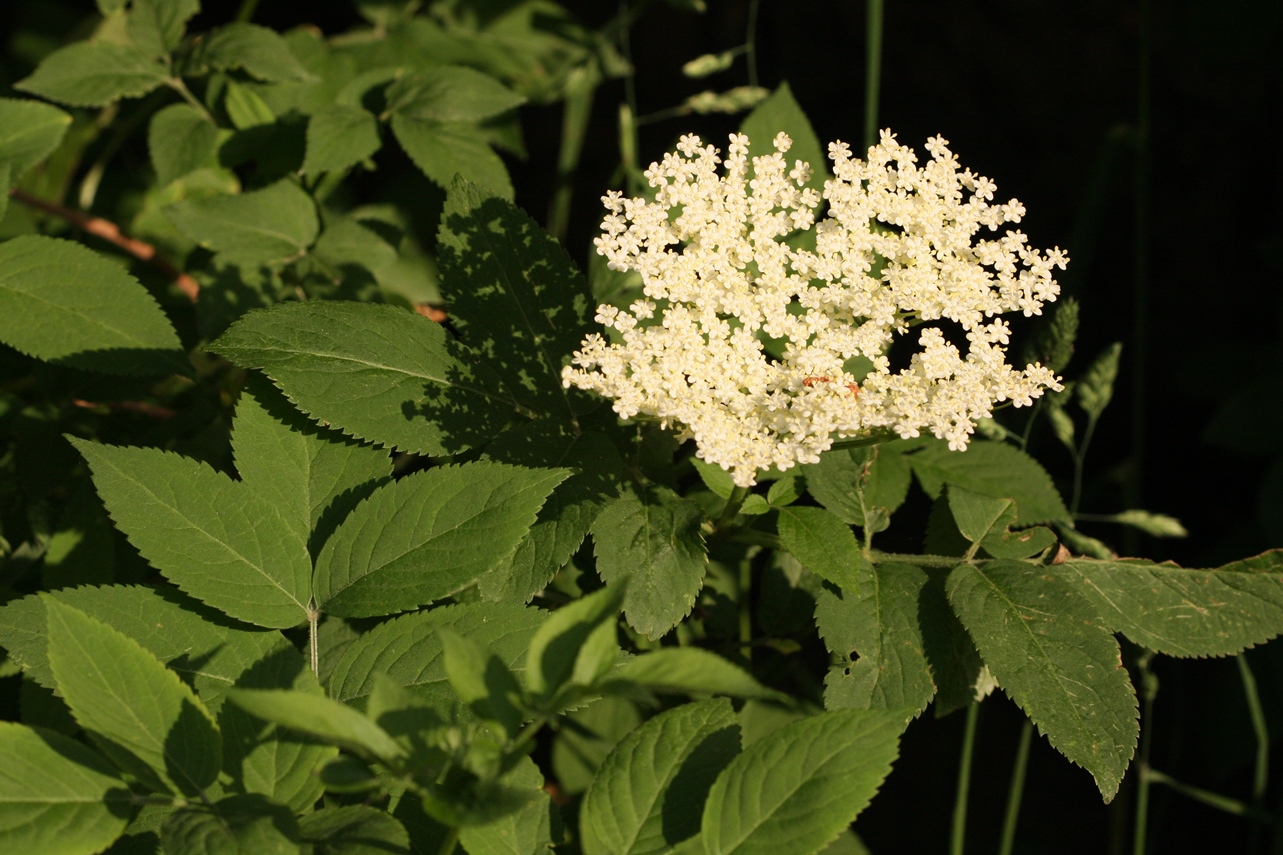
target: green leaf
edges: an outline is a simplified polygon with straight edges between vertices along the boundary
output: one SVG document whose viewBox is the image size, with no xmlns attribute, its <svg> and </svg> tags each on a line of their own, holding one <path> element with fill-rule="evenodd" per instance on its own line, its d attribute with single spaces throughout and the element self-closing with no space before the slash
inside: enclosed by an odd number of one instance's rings
<svg viewBox="0 0 1283 855">
<path fill-rule="evenodd" d="M 148 145 L 152 164 L 157 176 L 157 184 L 162 187 L 198 168 L 209 165 L 219 134 L 218 128 L 205 115 L 186 103 L 177 103 L 164 108 L 153 116 L 148 129 Z"/>
<path fill-rule="evenodd" d="M 870 709 L 901 710 L 914 718 L 923 711 L 937 690 L 927 658 L 919 611 L 924 588 L 929 584 L 926 572 L 914 565 L 888 562 L 864 569 L 860 574 L 859 593 L 844 590 L 839 594 L 823 589 L 816 598 L 816 623 L 828 649 L 844 663 L 831 669 L 826 679 L 825 706 L 829 709 Z"/>
<path fill-rule="evenodd" d="M 1134 752 L 1139 731 L 1136 696 L 1121 661 L 1120 649 L 1110 630 L 1100 622 L 1093 604 L 1062 578 L 1023 562 L 993 561 L 983 569 L 963 564 L 953 570 L 946 583 L 950 603 L 970 634 L 983 659 L 998 682 L 1060 752 L 1092 774 L 1106 802 L 1112 800 Z"/>
<path fill-rule="evenodd" d="M 525 427 L 507 431 L 486 449 L 487 458 L 511 464 L 549 468 L 566 467 L 576 473 L 558 485 L 540 510 L 537 520 L 508 562 L 480 578 L 479 587 L 483 598 L 494 601 L 527 602 L 539 591 L 545 588 L 580 546 L 600 512 L 618 493 L 618 482 L 622 466 L 616 446 L 601 432 L 584 432 L 576 436 L 568 427 L 541 419 Z"/>
<path fill-rule="evenodd" d="M 386 305 L 349 302 L 314 301 L 286 303 L 245 315 L 209 348 L 242 366 L 261 369 L 307 414 L 359 438 L 431 456 L 453 454 L 488 440 L 511 416 L 513 402 L 484 367 L 472 362 L 463 350 L 449 341 L 440 325 L 407 311 Z"/>
<path fill-rule="evenodd" d="M 10 170 L 10 181 L 16 181 L 30 168 L 50 156 L 60 145 L 72 121 L 70 115 L 50 105 L 35 101 L 0 98 L 0 163 L 7 164 Z"/>
<path fill-rule="evenodd" d="M 25 855 L 93 855 L 105 849 L 125 830 L 132 809 L 131 795 L 125 784 L 100 755 L 66 736 L 41 728 L 32 728 L 9 722 L 0 722 L 0 754 L 5 760 L 0 766 L 0 850 Z"/>
<path fill-rule="evenodd" d="M 864 527 L 866 508 L 881 507 L 894 512 L 905 500 L 911 480 L 909 467 L 904 454 L 892 447 L 876 446 L 871 448 L 832 450 L 823 454 L 818 463 L 805 465 L 800 468 L 806 479 L 806 489 L 818 502 L 846 523 Z"/>
<path fill-rule="evenodd" d="M 739 751 L 739 725 L 727 700 L 709 700 L 685 704 L 656 716 L 624 738 L 607 757 L 585 795 L 580 812 L 580 825 L 585 855 L 660 855 L 698 832 L 703 806 L 715 778 Z"/>
<path fill-rule="evenodd" d="M 313 855 L 366 855 L 408 853 L 411 844 L 405 827 L 386 811 L 365 805 L 348 805 L 343 807 L 325 808 L 306 814 L 299 819 L 300 838 L 311 845 Z"/>
<path fill-rule="evenodd" d="M 949 485 L 948 502 L 951 513 L 960 533 L 971 543 L 977 543 L 995 534 L 1000 534 L 1016 520 L 1015 503 L 1010 499 L 989 497 L 956 485 Z"/>
<path fill-rule="evenodd" d="M 160 840 L 163 852 L 208 855 L 298 855 L 298 823 L 289 809 L 256 795 L 238 795 L 222 799 L 211 806 L 189 806 L 181 808 L 168 816 L 161 827 Z"/>
<path fill-rule="evenodd" d="M 251 269 L 263 265 L 282 265 L 303 255 L 319 234 L 319 222 L 313 199 L 291 179 L 284 179 L 265 188 L 232 196 L 223 195 L 183 200 L 164 209 L 177 228 L 205 248 L 222 254 L 226 261 Z"/>
<path fill-rule="evenodd" d="M 445 296 L 461 339 L 484 358 L 520 400 L 534 411 L 570 421 L 575 410 L 561 380 L 562 367 L 590 329 L 591 301 L 587 283 L 558 243 L 530 217 L 507 200 L 461 178 L 453 182 L 447 197 L 439 231 L 439 248 Z"/>
<path fill-rule="evenodd" d="M 951 452 L 943 441 L 929 443 L 907 457 L 910 466 L 927 493 L 933 498 L 939 495 L 945 483 L 954 484 L 989 497 L 1013 499 L 1017 507 L 1017 526 L 1026 526 L 1053 521 L 1071 522 L 1070 515 L 1045 469 L 1027 454 L 1005 443 L 978 440 L 971 442 L 967 450 L 960 452 Z"/>
<path fill-rule="evenodd" d="M 1097 420 L 1112 399 L 1114 382 L 1116 381 L 1121 355 L 1122 343 L 1114 343 L 1099 355 L 1095 361 L 1089 366 L 1077 384 L 1075 390 L 1079 403 L 1090 418 Z"/>
<path fill-rule="evenodd" d="M 223 107 L 234 128 L 241 130 L 273 125 L 277 119 L 276 115 L 256 91 L 234 80 L 227 80 L 223 95 Z"/>
<path fill-rule="evenodd" d="M 898 752 L 898 739 L 907 718 L 900 712 L 846 710 L 815 715 L 778 730 L 749 745 L 719 776 L 710 790 L 703 816 L 701 837 L 706 855 L 774 855 L 818 851 L 845 830 L 878 790 Z"/>
<path fill-rule="evenodd" d="M 139 41 L 138 30 L 144 28 L 154 33 L 155 48 L 157 55 L 176 49 L 181 42 L 187 21 L 200 10 L 199 0 L 133 0 L 129 18 L 129 27 L 131 35 L 136 43 Z"/>
<path fill-rule="evenodd" d="M 191 373 L 190 367 L 174 329 L 152 296 L 127 272 L 86 247 L 70 241 L 33 235 L 18 237 L 0 244 L 0 341 L 35 358 L 89 370 L 128 375 Z"/>
<path fill-rule="evenodd" d="M 303 174 L 314 175 L 325 172 L 340 172 L 371 157 L 381 146 L 377 119 L 370 113 L 359 107 L 340 104 L 335 104 L 318 111 L 309 118 L 306 139 L 306 154 L 303 166 Z"/>
<path fill-rule="evenodd" d="M 460 829 L 459 841 L 469 855 L 544 855 L 553 849 L 553 815 L 556 809 L 547 793 L 543 791 L 544 776 L 529 758 L 524 758 L 513 772 L 505 777 L 505 784 L 531 796 L 521 808 L 484 823 L 467 825 Z"/>
<path fill-rule="evenodd" d="M 507 169 L 476 126 L 468 123 L 442 124 L 397 114 L 392 116 L 391 124 L 393 132 L 403 149 L 419 169 L 433 182 L 444 188 L 449 188 L 458 174 L 473 183 L 490 189 L 504 199 L 513 199 L 514 191 Z"/>
<path fill-rule="evenodd" d="M 515 737 L 524 717 L 520 707 L 521 689 L 515 678 L 499 656 L 489 653 L 476 643 L 444 627 L 437 630 L 442 640 L 447 677 L 458 696 L 484 721 L 498 723 L 503 734 L 509 738 Z"/>
<path fill-rule="evenodd" d="M 812 174 L 807 186 L 821 191 L 828 174 L 828 160 L 809 120 L 797 102 L 787 82 L 783 82 L 772 94 L 755 107 L 742 123 L 739 131 L 750 138 L 752 156 L 766 156 L 773 152 L 772 141 L 780 131 L 787 133 L 792 141 L 792 146 L 784 156 L 790 164 L 797 160 L 805 161 L 812 166 Z"/>
<path fill-rule="evenodd" d="M 287 42 L 273 30 L 252 24 L 237 22 L 218 28 L 206 37 L 197 48 L 192 61 L 193 68 L 198 69 L 205 67 L 220 70 L 242 69 L 259 80 L 278 83 L 312 81 L 317 79 L 301 65 L 290 50 Z"/>
<path fill-rule="evenodd" d="M 454 605 L 408 615 L 382 623 L 350 644 L 331 673 L 329 688 L 331 696 L 342 702 L 352 702 L 368 697 L 373 689 L 374 674 L 383 674 L 396 683 L 429 700 L 440 700 L 449 696 L 442 646 L 437 630 L 443 626 L 469 639 L 499 658 L 510 670 L 522 669 L 530 641 L 546 613 L 538 609 L 505 604 L 474 603 L 465 605 Z"/>
<path fill-rule="evenodd" d="M 545 699 L 551 698 L 564 684 L 589 685 L 605 673 L 613 662 L 618 649 L 603 651 L 602 636 L 614 643 L 615 625 L 626 585 L 604 588 L 560 608 L 545 620 L 532 637 L 526 659 L 526 685 L 531 692 Z"/>
<path fill-rule="evenodd" d="M 169 76 L 168 69 L 161 63 L 134 47 L 105 40 L 75 43 L 59 49 L 45 57 L 33 74 L 13 85 L 17 88 L 56 101 L 79 107 L 101 107 L 119 99 L 142 96 L 166 82 Z"/>
<path fill-rule="evenodd" d="M 598 769 L 617 743 L 643 723 L 636 704 L 619 695 L 606 695 L 568 714 L 562 720 L 563 725 L 555 735 L 551 752 L 552 772 L 562 792 L 568 795 L 582 794 L 592 782 Z"/>
<path fill-rule="evenodd" d="M 324 546 L 316 562 L 315 601 L 326 612 L 346 617 L 376 616 L 408 610 L 460 591 L 512 554 L 550 492 L 571 473 L 567 470 L 532 470 L 483 461 L 420 472 L 378 489 L 347 517 Z"/>
<path fill-rule="evenodd" d="M 1057 576 L 1089 600 L 1107 628 L 1123 634 L 1135 643 L 1169 656 L 1188 657 L 1233 655 L 1283 633 L 1283 564 L 1278 551 L 1211 570 L 1184 569 L 1170 564 L 1156 564 L 1139 560 L 1105 561 L 1076 560 L 1041 569 Z"/>
<path fill-rule="evenodd" d="M 787 507 L 779 510 L 778 531 L 782 545 L 813 573 L 845 590 L 855 592 L 858 588 L 857 576 L 866 562 L 854 535 L 849 526 L 829 511 L 811 507 Z"/>
<path fill-rule="evenodd" d="M 720 694 L 734 697 L 779 700 L 784 697 L 781 693 L 763 686 L 747 672 L 738 666 L 709 651 L 693 647 L 659 648 L 631 658 L 612 670 L 611 679 L 639 685 L 656 692 L 671 692 L 697 695 Z"/>
<path fill-rule="evenodd" d="M 702 482 L 712 493 L 723 499 L 729 499 L 735 487 L 734 481 L 728 470 L 720 466 L 695 458 L 692 462 Z"/>
<path fill-rule="evenodd" d="M 88 614 L 134 640 L 190 683 L 210 711 L 218 713 L 225 690 L 238 682 L 258 662 L 294 649 L 279 633 L 255 631 L 168 588 L 154 589 L 132 586 L 110 586 L 67 589 L 26 597 L 0 607 L 0 642 L 22 666 L 27 676 L 41 685 L 53 689 L 55 684 L 47 659 L 47 627 L 45 601 L 50 597 Z"/>
<path fill-rule="evenodd" d="M 1025 364 L 1040 363 L 1055 373 L 1063 371 L 1072 357 L 1079 326 L 1079 304 L 1073 297 L 1065 297 L 1058 302 L 1054 313 L 1051 318 L 1040 326 L 1022 358 Z"/>
<path fill-rule="evenodd" d="M 153 787 L 198 797 L 216 779 L 220 767 L 222 740 L 212 716 L 188 686 L 135 641 L 75 608 L 47 597 L 48 657 L 57 687 L 79 725 L 112 760 Z"/>
<path fill-rule="evenodd" d="M 112 447 L 73 438 L 69 440 L 90 464 L 94 483 L 114 521 L 149 562 L 186 593 L 238 619 L 263 627 L 286 628 L 304 622 L 311 591 L 311 565 L 304 542 L 265 496 L 209 468 L 206 464 L 157 449 Z"/>
<path fill-rule="evenodd" d="M 308 544 L 314 556 L 339 522 L 380 485 L 391 480 L 392 462 L 388 451 L 362 445 L 334 431 L 321 428 L 293 407 L 276 388 L 257 375 L 250 377 L 237 406 L 232 435 L 232 448 L 236 466 L 244 484 L 272 503 L 291 530 Z"/>
<path fill-rule="evenodd" d="M 403 75 L 386 90 L 387 109 L 390 113 L 416 119 L 440 122 L 474 122 L 487 119 L 514 108 L 525 102 L 525 98 L 509 89 L 487 74 L 460 65 L 439 65 L 409 72 Z"/>
<path fill-rule="evenodd" d="M 631 626 L 651 638 L 659 638 L 689 614 L 702 587 L 707 565 L 707 556 L 701 528 L 704 516 L 700 506 L 664 488 L 654 488 L 641 493 L 629 493 L 605 507 L 592 525 L 598 574 L 610 587 L 628 579 L 628 590 L 623 602 L 625 616 Z"/>
<path fill-rule="evenodd" d="M 404 755 L 404 749 L 374 721 L 349 706 L 310 692 L 283 690 L 232 689 L 228 698 L 238 706 L 261 719 L 308 734 L 366 757 L 388 763 L 395 762 Z"/>
</svg>

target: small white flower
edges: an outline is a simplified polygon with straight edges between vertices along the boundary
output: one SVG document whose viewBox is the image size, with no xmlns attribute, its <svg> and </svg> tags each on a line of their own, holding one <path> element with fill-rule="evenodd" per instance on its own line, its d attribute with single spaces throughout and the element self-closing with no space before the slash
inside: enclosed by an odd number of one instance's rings
<svg viewBox="0 0 1283 855">
<path fill-rule="evenodd" d="M 602 199 L 608 212 L 595 245 L 613 270 L 638 272 L 645 296 L 625 310 L 602 305 L 595 320 L 616 332 L 616 343 L 591 333 L 563 373 L 563 382 L 610 397 L 620 417 L 650 416 L 696 440 L 698 456 L 729 470 L 738 486 L 752 485 L 760 469 L 813 462 L 837 440 L 887 430 L 907 439 L 927 429 L 955 450 L 965 450 L 978 420 L 990 417 L 995 402 L 1027 406 L 1047 388 L 1061 389 L 1057 377 L 1039 364 L 1017 371 L 1005 361 L 1010 328 L 996 315 L 1017 311 L 1031 316 L 1059 294 L 1052 268 L 1064 269 L 1068 257 L 1058 248 L 1043 253 L 1029 247 L 1019 230 L 976 239 L 1019 221 L 1026 211 L 1016 200 L 993 206 L 994 182 L 960 168 L 945 139 L 935 136 L 925 146 L 932 160 L 919 167 L 916 154 L 885 130 L 864 161 L 854 160 L 845 142 L 828 146 L 834 173 L 821 194 L 807 187 L 812 166 L 785 157 L 793 142 L 782 132 L 773 139 L 774 153 L 750 159 L 748 137 L 732 134 L 724 163 L 717 149 L 690 134 L 644 174 L 656 193 L 654 202 L 610 192 Z M 887 353 L 893 340 L 916 326 L 940 323 L 922 328 L 908 368 L 893 373 Z M 791 233 L 814 228 L 815 251 L 784 243 Z M 871 361 L 873 370 L 857 381 L 844 366 L 857 355 Z M 785 341 L 782 359 L 767 355 L 761 334 Z M 945 333 L 951 324 L 965 333 L 966 354 Z M 821 199 L 828 202 L 826 215 L 815 222 Z"/>
</svg>

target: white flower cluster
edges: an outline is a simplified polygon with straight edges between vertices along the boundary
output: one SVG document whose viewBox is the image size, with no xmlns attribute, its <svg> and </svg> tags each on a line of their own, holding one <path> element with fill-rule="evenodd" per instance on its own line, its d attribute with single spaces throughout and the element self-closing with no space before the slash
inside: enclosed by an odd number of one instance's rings
<svg viewBox="0 0 1283 855">
<path fill-rule="evenodd" d="M 957 450 L 965 449 L 978 419 L 988 418 L 996 401 L 1027 406 L 1047 388 L 1061 389 L 1056 377 L 1040 364 L 1017 371 L 1004 360 L 1010 327 L 995 315 L 1016 310 L 1032 316 L 1059 293 L 1051 271 L 1068 261 L 1062 250 L 1032 250 L 1019 230 L 996 233 L 1003 224 L 1019 222 L 1025 210 L 1016 200 L 991 206 L 995 185 L 988 179 L 962 170 L 942 137 L 927 142 L 932 160 L 919 168 L 915 153 L 885 130 L 865 161 L 855 160 L 844 142 L 828 146 L 835 177 L 823 184 L 827 215 L 815 222 L 822 194 L 807 186 L 811 168 L 801 160 L 788 164 L 789 136 L 778 134 L 772 154 L 748 159 L 748 137 L 732 134 L 724 165 L 717 149 L 690 135 L 644 174 L 656 192 L 654 202 L 612 192 L 602 199 L 609 210 L 595 244 L 612 269 L 638 271 L 645 294 L 625 311 L 602 304 L 595 320 L 616 332 L 614 343 L 590 333 L 563 372 L 563 383 L 612 397 L 619 417 L 651 416 L 695 439 L 700 458 L 729 470 L 739 486 L 753 485 L 758 470 L 813 462 L 839 438 L 865 437 L 888 429 L 908 439 L 926 428 Z M 965 356 L 937 325 L 924 326 L 908 367 L 892 374 L 888 351 L 894 338 L 915 326 L 946 320 L 967 337 Z M 860 379 L 848 372 L 848 360 L 863 356 L 873 369 Z M 764 346 L 764 336 L 784 343 L 781 359 L 771 357 Z M 802 248 L 795 232 L 814 229 L 814 250 Z M 983 226 L 996 235 L 975 240 Z"/>
</svg>

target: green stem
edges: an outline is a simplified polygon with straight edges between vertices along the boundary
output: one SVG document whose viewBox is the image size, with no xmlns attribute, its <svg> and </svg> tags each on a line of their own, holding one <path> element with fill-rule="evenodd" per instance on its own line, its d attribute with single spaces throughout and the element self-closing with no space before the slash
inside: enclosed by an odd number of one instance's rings
<svg viewBox="0 0 1283 855">
<path fill-rule="evenodd" d="M 1265 823 L 1272 823 L 1273 819 L 1269 814 L 1239 800 L 1224 796 L 1199 787 L 1187 784 L 1151 768 L 1148 772 L 1149 781 L 1162 784 L 1190 798 L 1214 808 L 1233 815 L 1246 817 Z"/>
<path fill-rule="evenodd" d="M 1069 508 L 1071 516 L 1077 513 L 1081 498 L 1084 467 L 1087 451 L 1093 437 L 1098 419 L 1096 415 L 1089 414 L 1087 423 L 1081 444 L 1077 447 L 1074 453 L 1074 469 L 1073 486 Z M 1129 508 L 1136 505 L 1128 505 Z"/>
<path fill-rule="evenodd" d="M 1157 677 L 1149 670 L 1149 663 L 1153 655 L 1152 651 L 1145 651 L 1138 660 L 1142 706 L 1140 743 L 1137 761 L 1138 778 L 1137 783 L 1133 844 L 1133 855 L 1144 855 L 1146 849 L 1148 808 L 1150 785 L 1158 773 L 1151 769 L 1149 764 L 1153 725 L 1152 719 L 1153 705 L 1157 690 Z"/>
<path fill-rule="evenodd" d="M 952 820 L 950 855 L 964 855 L 964 846 L 970 777 L 979 709 L 979 702 L 974 702 L 968 706 L 957 781 L 957 790 Z"/>
<path fill-rule="evenodd" d="M 309 652 L 310 666 L 315 676 L 319 679 L 319 653 L 318 624 L 320 613 L 313 602 L 310 602 L 307 611 Z"/>
<path fill-rule="evenodd" d="M 747 558 L 740 561 L 738 573 L 738 585 L 739 639 L 742 654 L 747 658 L 751 658 L 752 632 L 751 591 L 751 563 Z"/>
<path fill-rule="evenodd" d="M 878 117 L 884 19 L 884 0 L 867 0 L 866 35 L 866 82 L 864 112 L 864 142 L 866 150 L 878 142 Z"/>
<path fill-rule="evenodd" d="M 750 0 L 748 8 L 746 41 L 744 47 L 747 68 L 748 82 L 750 86 L 755 87 L 759 85 L 759 81 L 756 57 L 756 40 L 757 24 L 760 7 L 760 0 Z"/>
<path fill-rule="evenodd" d="M 1151 142 L 1151 16 L 1149 0 L 1140 0 L 1138 5 L 1137 84 L 1137 99 L 1136 156 L 1133 186 L 1133 231 L 1134 247 L 1132 333 L 1129 345 L 1132 350 L 1132 415 L 1130 453 L 1132 464 L 1124 489 L 1125 507 L 1141 507 L 1147 440 L 1146 407 L 1149 324 L 1148 276 L 1149 166 Z"/>
<path fill-rule="evenodd" d="M 243 0 L 234 19 L 237 22 L 245 23 L 251 20 L 256 10 L 259 0 Z"/>
<path fill-rule="evenodd" d="M 1027 717 L 1023 723 L 1016 757 L 1013 767 L 999 851 L 999 855 L 1011 855 L 1023 794 L 1027 770 L 1032 730 L 1032 723 Z"/>
<path fill-rule="evenodd" d="M 216 123 L 211 115 L 205 107 L 191 92 L 186 86 L 180 77 L 173 77 L 166 81 L 167 85 L 176 92 L 191 106 L 195 109 L 209 122 L 216 125 Z"/>
<path fill-rule="evenodd" d="M 459 839 L 460 829 L 457 827 L 453 827 L 449 831 L 438 848 L 437 855 L 452 855 L 456 850 Z"/>
<path fill-rule="evenodd" d="M 750 487 L 737 487 L 733 488 L 725 506 L 715 525 L 715 530 L 720 532 L 724 530 L 732 523 L 750 492 Z"/>
<path fill-rule="evenodd" d="M 562 128 L 558 162 L 558 184 L 550 205 L 548 220 L 548 231 L 560 241 L 565 242 L 573 191 L 573 177 L 579 165 L 596 87 L 596 70 L 585 67 L 573 71 L 567 85 L 562 122 Z"/>
<path fill-rule="evenodd" d="M 1252 794 L 1252 809 L 1255 814 L 1265 815 L 1264 802 L 1268 780 L 1268 770 L 1270 737 L 1255 678 L 1246 660 L 1246 655 L 1241 653 L 1236 657 L 1257 745 Z M 1259 824 L 1252 829 L 1249 851 L 1258 852 L 1261 829 Z M 1268 818 L 1264 822 L 1271 822 Z"/>
</svg>

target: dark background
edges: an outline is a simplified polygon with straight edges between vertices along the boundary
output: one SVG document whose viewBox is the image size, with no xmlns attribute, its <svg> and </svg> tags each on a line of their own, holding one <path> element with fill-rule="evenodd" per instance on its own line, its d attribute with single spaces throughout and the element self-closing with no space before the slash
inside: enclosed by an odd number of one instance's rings
<svg viewBox="0 0 1283 855">
<path fill-rule="evenodd" d="M 1072 259 L 1061 285 L 1082 304 L 1082 333 L 1066 376 L 1075 377 L 1110 342 L 1125 343 L 1119 382 L 1089 455 L 1083 511 L 1106 514 L 1137 506 L 1178 517 L 1191 532 L 1185 541 L 1134 537 L 1100 523 L 1082 529 L 1128 553 L 1208 567 L 1283 545 L 1283 317 L 1278 290 L 1283 273 L 1283 180 L 1274 128 L 1283 109 L 1283 4 L 1261 0 L 1137 2 L 888 2 L 879 123 L 919 150 L 929 135 L 946 136 L 962 164 L 997 181 L 1000 198 L 1019 197 L 1029 211 L 1021 226 L 1036 247 L 1064 246 Z M 823 142 L 842 138 L 859 151 L 863 135 L 865 3 L 842 0 L 762 0 L 758 30 L 758 69 L 763 86 L 788 82 Z M 1234 662 L 1159 660 L 1154 664 L 1160 683 L 1153 722 L 1153 766 L 1184 780 L 1246 801 L 1250 794 L 1253 739 Z M 875 855 L 945 851 L 963 716 L 915 721 L 903 741 L 901 762 L 857 826 Z M 694 82 L 681 76 L 680 65 L 700 54 L 733 48 L 745 40 L 748 0 L 711 0 L 702 16 L 655 1 L 645 9 L 631 36 L 640 114 L 663 110 L 704 89 L 745 84 L 744 60 L 722 75 Z M 1104 808 L 1089 777 L 1036 738 L 1016 851 L 1026 853 L 1129 852 L 1133 771 L 1115 805 Z M 995 852 L 1020 716 L 1010 701 L 998 696 L 982 706 L 968 852 Z M 1153 852 L 1268 852 L 1269 833 L 1250 849 L 1250 824 L 1155 787 L 1150 825 Z M 92 2 L 13 1 L 0 5 L 0 88 L 27 74 L 37 57 L 88 24 Z M 581 264 L 600 217 L 599 202 L 619 164 L 614 118 L 624 85 L 616 79 L 599 89 L 573 207 L 568 248 Z M 548 207 L 560 128 L 560 105 L 523 108 L 529 160 L 510 162 L 520 204 L 539 218 Z M 307 20 L 334 34 L 357 23 L 346 3 L 299 4 L 262 0 L 254 21 L 283 29 Z M 739 117 L 687 117 L 646 125 L 640 141 L 643 164 L 663 154 L 682 133 L 694 131 L 720 144 Z M 1283 732 L 1283 656 L 1277 643 L 1251 654 L 1274 734 Z M 1052 441 L 1033 450 L 1063 485 L 1072 472 L 1068 455 Z M 603 0 L 565 2 L 592 26 L 606 22 L 619 7 Z M 228 21 L 237 4 L 208 1 L 193 30 Z M 1269 804 L 1283 797 L 1276 775 Z M 1142 133 L 1146 89 L 1150 132 Z"/>
</svg>

